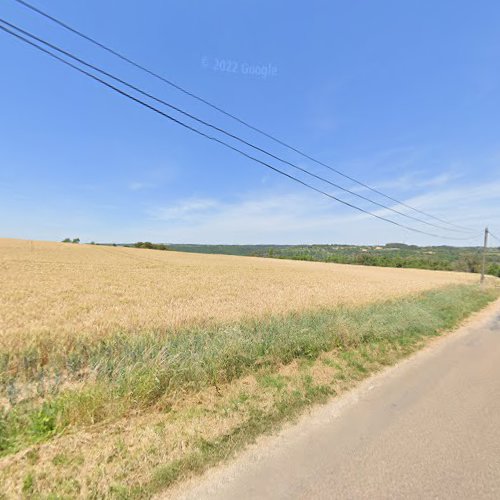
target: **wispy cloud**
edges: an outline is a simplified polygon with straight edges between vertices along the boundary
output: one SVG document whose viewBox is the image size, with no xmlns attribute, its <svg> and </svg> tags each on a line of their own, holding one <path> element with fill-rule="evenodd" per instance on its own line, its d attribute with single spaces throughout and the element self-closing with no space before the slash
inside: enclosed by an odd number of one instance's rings
<svg viewBox="0 0 500 500">
<path fill-rule="evenodd" d="M 165 222 L 165 228 L 172 241 L 229 242 L 253 242 L 290 241 L 291 234 L 297 241 L 309 241 L 311 231 L 318 231 L 325 223 L 327 216 L 329 225 L 347 220 L 345 215 L 332 213 L 332 205 L 326 200 L 307 194 L 275 194 L 269 192 L 265 194 L 247 195 L 235 201 L 218 201 L 214 199 L 192 198 L 181 200 L 174 204 L 155 208 L 147 211 L 151 219 L 157 225 Z"/>
<path fill-rule="evenodd" d="M 155 203 L 148 194 L 145 208 L 139 212 L 136 207 L 128 215 L 128 225 L 114 224 L 110 227 L 102 218 L 101 211 L 94 206 L 87 211 L 88 218 L 83 220 L 79 214 L 61 210 L 49 213 L 33 211 L 43 219 L 60 221 L 60 228 L 38 223 L 39 233 L 20 234 L 19 229 L 27 224 L 24 220 L 12 218 L 5 230 L 6 234 L 46 239 L 63 237 L 76 231 L 78 236 L 99 241 L 142 241 L 208 243 L 335 243 L 378 244 L 393 241 L 420 244 L 460 244 L 461 242 L 429 237 L 411 232 L 355 211 L 330 199 L 290 184 L 281 186 L 279 191 L 273 183 L 257 185 L 254 190 L 239 195 L 232 193 L 230 198 L 223 195 L 173 198 L 170 203 Z M 414 178 L 400 180 L 401 184 L 408 183 L 412 185 L 412 190 L 383 188 L 405 203 L 449 221 L 476 228 L 478 233 L 486 224 L 499 234 L 500 206 L 500 179 L 490 178 L 483 181 L 460 175 L 453 169 L 444 173 L 429 175 L 419 171 Z M 403 218 L 389 211 L 325 187 L 327 191 L 363 207 L 379 215 L 435 233 L 445 232 Z M 391 202 L 370 192 L 369 196 L 385 204 Z M 393 203 L 391 207 L 405 213 L 410 209 Z M 479 236 L 477 240 L 464 244 L 481 244 Z M 112 213 L 119 214 L 118 205 Z M 142 183 L 136 189 L 143 189 Z"/>
<path fill-rule="evenodd" d="M 162 167 L 147 169 L 141 173 L 142 178 L 130 180 L 127 184 L 128 189 L 135 192 L 152 189 L 156 189 L 170 182 L 175 178 L 177 170 L 175 167 L 169 166 L 164 166 Z"/>
<path fill-rule="evenodd" d="M 145 182 L 133 181 L 128 184 L 128 186 L 129 190 L 134 191 L 139 191 L 147 189 L 151 189 L 156 187 L 156 185 L 150 182 Z"/>
<path fill-rule="evenodd" d="M 367 244 L 394 241 L 423 244 L 460 244 L 460 241 L 433 238 L 407 231 L 364 214 L 353 211 L 331 200 L 306 192 L 297 192 L 290 194 L 267 192 L 249 194 L 233 201 L 218 200 L 214 198 L 191 198 L 180 200 L 170 205 L 149 209 L 148 214 L 153 225 L 149 227 L 153 239 L 174 242 L 227 243 L 291 243 L 338 242 Z M 500 181 L 449 186 L 444 174 L 421 182 L 428 187 L 425 193 L 403 198 L 403 202 L 447 220 L 476 228 L 479 234 L 483 226 L 500 219 Z M 449 236 L 463 236 L 432 228 L 404 218 L 384 209 L 374 211 L 373 207 L 365 206 L 375 213 L 420 229 Z M 393 207 L 403 212 L 412 213 L 408 208 L 394 203 Z"/>
<path fill-rule="evenodd" d="M 206 217 L 210 211 L 211 214 L 214 209 L 222 207 L 217 200 L 206 198 L 188 198 L 167 206 L 156 207 L 148 210 L 148 215 L 154 219 L 164 221 L 179 223 L 186 222 L 194 219 L 198 220 L 202 217 Z"/>
<path fill-rule="evenodd" d="M 440 186 L 440 189 L 429 190 L 424 193 L 401 200 L 406 204 L 448 221 L 467 226 L 476 227 L 479 231 L 486 225 L 500 219 L 500 181 L 482 183 L 465 183 L 459 186 L 447 187 Z M 390 207 L 413 215 L 418 215 L 403 205 L 394 204 Z M 392 217 L 393 214 L 388 210 L 382 209 L 374 212 L 378 215 Z M 368 215 L 360 215 L 359 218 L 370 219 Z"/>
<path fill-rule="evenodd" d="M 462 177 L 461 173 L 452 171 L 446 172 L 433 176 L 427 177 L 425 171 L 413 171 L 400 176 L 382 181 L 374 184 L 373 187 L 379 190 L 392 190 L 402 192 L 417 189 L 444 186 Z M 359 186 L 359 190 L 367 191 L 367 189 Z"/>
</svg>

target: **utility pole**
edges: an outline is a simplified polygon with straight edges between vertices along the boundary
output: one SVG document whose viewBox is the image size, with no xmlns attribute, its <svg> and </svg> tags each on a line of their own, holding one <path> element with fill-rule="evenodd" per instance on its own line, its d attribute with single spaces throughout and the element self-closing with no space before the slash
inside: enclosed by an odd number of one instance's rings
<svg viewBox="0 0 500 500">
<path fill-rule="evenodd" d="M 482 262 L 482 266 L 480 283 L 482 284 L 484 283 L 485 275 L 486 254 L 487 248 L 488 239 L 488 235 L 489 231 L 488 232 L 488 227 L 485 228 L 484 241 L 483 251 Z"/>
</svg>

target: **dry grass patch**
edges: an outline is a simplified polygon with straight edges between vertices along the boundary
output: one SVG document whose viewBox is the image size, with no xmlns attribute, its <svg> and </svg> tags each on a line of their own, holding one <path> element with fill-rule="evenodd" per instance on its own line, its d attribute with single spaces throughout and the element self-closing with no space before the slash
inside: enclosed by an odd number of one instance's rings
<svg viewBox="0 0 500 500">
<path fill-rule="evenodd" d="M 220 437 L 228 434 L 248 420 L 253 408 L 268 412 L 274 403 L 272 388 L 264 388 L 253 375 L 230 384 L 224 384 L 218 391 L 213 387 L 175 400 L 166 411 L 155 408 L 147 413 L 97 425 L 84 430 L 69 433 L 53 439 L 47 443 L 30 447 L 20 453 L 0 459 L 0 493 L 22 492 L 26 477 L 33 477 L 33 494 L 50 492 L 55 495 L 70 494 L 82 498 L 110 496 L 124 490 L 132 490 L 135 486 L 148 484 L 155 469 L 185 457 Z"/>
</svg>

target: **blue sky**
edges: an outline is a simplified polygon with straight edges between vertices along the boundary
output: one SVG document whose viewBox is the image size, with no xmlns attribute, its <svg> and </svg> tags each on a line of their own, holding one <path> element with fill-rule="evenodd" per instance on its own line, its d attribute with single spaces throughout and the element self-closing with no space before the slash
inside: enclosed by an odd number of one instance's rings
<svg viewBox="0 0 500 500">
<path fill-rule="evenodd" d="M 290 2 L 286 1 L 163 1 L 31 0 L 36 5 L 201 96 L 342 171 L 420 209 L 479 230 L 487 224 L 500 229 L 500 3 L 495 1 L 407 0 Z M 415 234 L 366 216 L 312 192 L 220 146 L 196 136 L 39 53 L 0 32 L 1 94 L 0 236 L 52 240 L 78 236 L 84 241 L 151 241 L 213 243 L 384 243 L 390 241 L 442 245 L 453 241 Z M 1 2 L 1 16 L 218 125 L 224 127 L 297 164 L 350 189 L 352 183 L 258 135 L 120 61 L 9 0 Z M 361 202 L 326 186 L 322 187 L 352 203 Z M 404 221 L 363 201 L 362 207 Z M 406 220 L 423 231 L 427 227 Z M 455 233 L 435 230 L 452 237 Z"/>
</svg>

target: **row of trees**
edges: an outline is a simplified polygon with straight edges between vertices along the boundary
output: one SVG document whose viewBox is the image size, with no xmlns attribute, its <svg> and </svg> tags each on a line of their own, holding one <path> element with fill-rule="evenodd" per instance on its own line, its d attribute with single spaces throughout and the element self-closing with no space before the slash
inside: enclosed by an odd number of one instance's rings
<svg viewBox="0 0 500 500">
<path fill-rule="evenodd" d="M 138 242 L 132 245 L 125 245 L 127 246 L 131 246 L 135 248 L 153 249 L 158 250 L 171 250 L 167 245 L 161 243 L 143 242 Z M 66 243 L 79 244 L 81 240 L 78 238 L 70 239 L 72 238 L 66 238 L 61 242 Z M 90 244 L 95 245 L 95 242 L 92 241 Z M 118 246 L 113 243 L 112 246 Z"/>
<path fill-rule="evenodd" d="M 254 251 L 253 255 L 296 260 L 331 262 L 333 263 L 402 268 L 411 268 L 479 273 L 482 266 L 482 256 L 480 251 L 470 249 L 443 247 L 430 250 L 402 244 L 385 245 L 392 250 L 374 251 L 369 251 L 354 247 L 348 249 L 330 248 L 326 246 L 303 246 L 277 247 L 269 248 L 264 251 Z M 488 254 L 486 269 L 487 274 L 500 277 L 500 252 Z"/>
<path fill-rule="evenodd" d="M 383 247 L 369 248 L 346 245 L 190 245 L 174 245 L 170 247 L 162 243 L 153 243 L 149 241 L 126 245 L 137 248 L 161 250 L 175 250 L 205 253 L 216 253 L 261 256 L 295 260 L 316 261 L 373 266 L 405 268 L 413 268 L 477 273 L 481 272 L 482 260 L 480 250 L 471 247 L 467 248 L 460 248 L 443 246 L 439 247 L 421 247 L 399 243 L 390 243 Z M 491 249 L 488 259 L 486 269 L 487 274 L 500 277 L 500 249 Z M 65 238 L 63 242 L 77 244 L 81 242 L 79 238 Z"/>
</svg>

